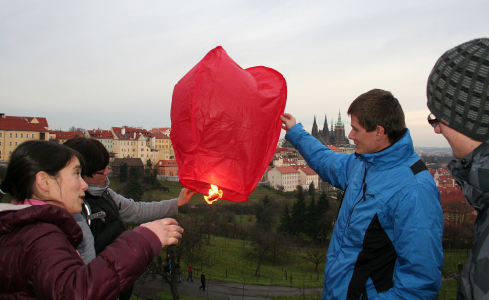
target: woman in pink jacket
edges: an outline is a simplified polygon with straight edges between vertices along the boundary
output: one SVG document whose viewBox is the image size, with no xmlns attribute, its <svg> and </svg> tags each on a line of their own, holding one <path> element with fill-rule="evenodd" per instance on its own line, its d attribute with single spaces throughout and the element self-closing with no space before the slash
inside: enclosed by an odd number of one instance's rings
<svg viewBox="0 0 489 300">
<path fill-rule="evenodd" d="M 183 230 L 174 219 L 163 219 L 143 224 L 135 229 L 124 233 L 86 266 L 75 249 L 82 240 L 82 232 L 72 215 L 81 211 L 82 199 L 87 185 L 80 176 L 83 166 L 83 159 L 79 153 L 65 146 L 46 141 L 28 141 L 20 145 L 12 154 L 5 178 L 1 184 L 0 198 L 7 192 L 15 199 L 11 204 L 0 204 L 0 280 L 0 299 L 117 299 L 121 290 L 127 289 L 144 271 L 146 267 L 165 245 L 177 244 Z"/>
</svg>

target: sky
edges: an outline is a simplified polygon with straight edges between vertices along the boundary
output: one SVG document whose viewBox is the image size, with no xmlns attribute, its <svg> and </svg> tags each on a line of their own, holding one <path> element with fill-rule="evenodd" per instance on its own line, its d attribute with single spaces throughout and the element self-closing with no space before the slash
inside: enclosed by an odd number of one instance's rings
<svg viewBox="0 0 489 300">
<path fill-rule="evenodd" d="M 321 130 L 325 117 L 336 122 L 340 112 L 347 134 L 351 128 L 347 111 L 350 103 L 361 94 L 375 88 L 391 91 L 403 107 L 415 146 L 432 147 L 448 147 L 448 143 L 427 124 L 426 81 L 435 62 L 445 51 L 471 39 L 489 36 L 489 1 L 481 0 L 343 1 L 254 1 L 184 1 L 53 1 L 0 1 L 0 112 L 7 115 L 46 117 L 52 130 L 67 130 L 72 126 L 88 129 L 109 129 L 113 126 L 128 126 L 150 128 L 171 126 L 170 115 L 172 94 L 175 84 L 212 49 L 221 45 L 231 58 L 244 69 L 255 66 L 264 66 L 278 70 L 287 81 L 288 97 L 285 111 L 290 113 L 310 131 L 315 116 Z"/>
</svg>

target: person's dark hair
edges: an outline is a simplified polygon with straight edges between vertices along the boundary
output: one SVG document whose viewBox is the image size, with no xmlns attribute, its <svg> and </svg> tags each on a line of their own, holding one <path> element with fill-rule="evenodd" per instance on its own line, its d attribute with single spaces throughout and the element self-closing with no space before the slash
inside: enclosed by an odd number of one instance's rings
<svg viewBox="0 0 489 300">
<path fill-rule="evenodd" d="M 404 135 L 406 127 L 405 122 L 405 117 L 401 105 L 391 92 L 386 91 L 379 89 L 374 89 L 357 97 L 351 104 L 348 110 L 348 115 L 355 115 L 358 119 L 361 126 L 368 132 L 374 131 L 378 125 L 382 126 L 388 136 L 390 144 L 393 144 Z"/>
<path fill-rule="evenodd" d="M 37 140 L 31 140 L 22 143 L 12 153 L 5 177 L 0 186 L 1 190 L 5 193 L 9 193 L 15 199 L 19 201 L 23 201 L 32 197 L 34 193 L 34 185 L 36 174 L 42 171 L 53 177 L 57 176 L 59 171 L 69 164 L 75 156 L 83 167 L 83 158 L 79 153 L 72 149 L 54 142 Z M 0 200 L 4 195 L 0 194 Z"/>
<path fill-rule="evenodd" d="M 102 170 L 109 164 L 109 154 L 107 150 L 100 141 L 92 138 L 80 137 L 76 137 L 66 141 L 64 144 L 65 145 L 79 152 L 83 157 L 85 161 L 85 167 L 83 171 L 83 175 L 91 178 L 95 172 Z"/>
</svg>

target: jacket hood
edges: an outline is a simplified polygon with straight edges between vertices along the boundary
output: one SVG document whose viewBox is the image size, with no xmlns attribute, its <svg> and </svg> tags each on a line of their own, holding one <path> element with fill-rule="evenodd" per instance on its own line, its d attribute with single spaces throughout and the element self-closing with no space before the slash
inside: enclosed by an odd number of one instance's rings
<svg viewBox="0 0 489 300">
<path fill-rule="evenodd" d="M 110 182 L 108 177 L 107 177 L 104 185 L 103 186 L 90 184 L 88 186 L 87 192 L 91 195 L 99 197 L 108 189 Z"/>
<path fill-rule="evenodd" d="M 408 159 L 414 151 L 412 140 L 409 129 L 406 129 L 405 134 L 396 142 L 387 148 L 375 153 L 355 154 L 360 157 L 365 161 L 371 164 L 375 168 L 379 170 L 389 169 L 399 165 Z"/>
<path fill-rule="evenodd" d="M 52 224 L 62 230 L 72 246 L 76 248 L 81 243 L 83 236 L 81 228 L 77 224 L 73 216 L 65 209 L 52 205 L 15 205 L 2 203 L 0 206 L 0 236 L 4 235 L 21 228 L 36 223 L 43 223 Z"/>
</svg>

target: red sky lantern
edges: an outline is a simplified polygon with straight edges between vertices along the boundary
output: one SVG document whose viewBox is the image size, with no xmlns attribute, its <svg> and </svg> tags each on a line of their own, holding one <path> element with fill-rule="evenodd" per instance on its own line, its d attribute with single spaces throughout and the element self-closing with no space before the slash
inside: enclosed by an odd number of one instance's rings
<svg viewBox="0 0 489 300">
<path fill-rule="evenodd" d="M 287 94 L 286 81 L 280 73 L 270 68 L 260 66 L 243 69 L 229 57 L 224 49 L 219 46 L 212 50 L 177 83 L 173 92 L 171 112 L 172 131 L 171 138 L 179 168 L 178 175 L 182 186 L 209 196 L 208 203 L 220 198 L 231 201 L 242 202 L 246 201 L 264 173 L 273 156 L 280 133 L 281 125 L 280 115 L 284 112 Z"/>
</svg>

